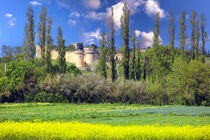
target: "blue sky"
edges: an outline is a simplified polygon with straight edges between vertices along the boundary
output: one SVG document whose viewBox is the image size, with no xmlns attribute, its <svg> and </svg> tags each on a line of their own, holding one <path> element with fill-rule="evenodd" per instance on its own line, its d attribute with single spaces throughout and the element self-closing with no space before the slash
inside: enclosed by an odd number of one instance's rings
<svg viewBox="0 0 210 140">
<path fill-rule="evenodd" d="M 114 14 L 116 34 L 116 46 L 118 49 L 121 45 L 122 40 L 120 34 L 120 19 L 122 12 L 123 2 L 127 2 L 131 12 L 130 29 L 135 28 L 137 37 L 141 39 L 142 47 L 147 47 L 151 46 L 155 21 L 155 15 L 158 11 L 161 17 L 160 22 L 160 36 L 163 45 L 169 45 L 169 31 L 168 33 L 169 18 L 168 14 L 171 8 L 174 13 L 176 33 L 175 34 L 176 46 L 179 46 L 179 21 L 182 11 L 186 11 L 187 15 L 187 32 L 189 38 L 191 33 L 190 17 L 193 10 L 197 11 L 197 17 L 200 17 L 201 13 L 204 13 L 206 20 L 206 33 L 210 34 L 210 0 L 0 0 L 0 47 L 4 44 L 12 46 L 19 46 L 23 44 L 24 34 L 24 28 L 26 21 L 26 12 L 29 5 L 33 7 L 35 20 L 35 31 L 37 31 L 37 27 L 39 20 L 39 16 L 43 6 L 47 7 L 47 16 L 52 18 L 53 23 L 52 28 L 52 34 L 55 46 L 57 43 L 56 38 L 58 29 L 58 25 L 62 27 L 65 44 L 66 45 L 76 42 L 82 42 L 86 45 L 93 43 L 98 45 L 102 31 L 108 32 L 108 28 L 106 19 L 110 12 L 110 7 L 114 6 Z M 206 45 L 206 49 L 210 50 L 210 41 Z M 38 42 L 36 38 L 36 45 Z"/>
</svg>

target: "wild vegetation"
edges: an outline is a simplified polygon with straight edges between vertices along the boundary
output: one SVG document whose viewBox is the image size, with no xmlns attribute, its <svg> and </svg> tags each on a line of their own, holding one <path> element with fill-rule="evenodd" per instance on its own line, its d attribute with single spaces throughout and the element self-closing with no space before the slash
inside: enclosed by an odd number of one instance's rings
<svg viewBox="0 0 210 140">
<path fill-rule="evenodd" d="M 61 27 L 58 28 L 57 47 L 59 54 L 58 60 L 51 60 L 51 52 L 53 48 L 53 40 L 51 36 L 51 28 L 52 22 L 51 18 L 47 17 L 47 10 L 44 6 L 40 16 L 40 21 L 38 25 L 38 40 L 41 47 L 42 55 L 41 59 L 35 59 L 35 38 L 33 10 L 30 6 L 27 12 L 27 21 L 25 27 L 25 31 L 24 46 L 13 48 L 5 45 L 2 48 L 2 52 L 0 78 L 0 103 L 11 102 L 51 102 L 59 103 L 63 102 L 74 103 L 117 103 L 140 104 L 165 105 L 201 105 L 210 106 L 210 66 L 205 47 L 205 43 L 207 40 L 207 34 L 205 30 L 206 22 L 204 15 L 201 15 L 201 19 L 198 19 L 194 10 L 191 17 L 192 30 L 191 37 L 191 48 L 186 48 L 187 34 L 185 33 L 186 27 L 186 15 L 184 11 L 180 20 L 180 46 L 175 46 L 174 40 L 175 30 L 173 12 L 170 12 L 170 21 L 169 26 L 170 44 L 167 46 L 160 45 L 159 32 L 159 13 L 157 13 L 154 31 L 153 47 L 141 53 L 140 41 L 135 37 L 135 29 L 132 30 L 132 35 L 130 35 L 130 12 L 126 3 L 123 9 L 123 15 L 121 19 L 121 31 L 123 42 L 120 51 L 123 56 L 123 61 L 115 61 L 116 48 L 115 43 L 115 30 L 113 16 L 113 8 L 108 21 L 110 31 L 106 33 L 102 32 L 102 38 L 100 44 L 100 57 L 97 64 L 91 66 L 87 66 L 85 70 L 80 70 L 74 65 L 66 62 L 65 57 L 65 41 L 63 38 Z M 132 48 L 128 45 L 132 42 Z M 201 37 L 202 43 L 199 42 Z"/>
</svg>

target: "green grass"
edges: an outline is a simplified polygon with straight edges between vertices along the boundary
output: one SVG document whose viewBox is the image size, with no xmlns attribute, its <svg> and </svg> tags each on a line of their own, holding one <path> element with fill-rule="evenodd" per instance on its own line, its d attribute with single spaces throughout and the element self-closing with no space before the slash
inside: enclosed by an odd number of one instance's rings
<svg viewBox="0 0 210 140">
<path fill-rule="evenodd" d="M 196 107 L 174 106 L 163 106 L 137 105 L 131 105 L 109 104 L 82 104 L 78 105 L 74 104 L 60 104 L 38 103 L 30 103 L 28 104 L 0 104 L 0 122 L 9 121 L 7 120 L 14 121 L 60 121 L 65 122 L 78 121 L 92 123 L 99 123 L 115 125 L 146 125 L 157 124 L 163 126 L 172 125 L 176 125 L 180 126 L 185 125 L 203 125 L 210 124 L 210 107 Z"/>
</svg>

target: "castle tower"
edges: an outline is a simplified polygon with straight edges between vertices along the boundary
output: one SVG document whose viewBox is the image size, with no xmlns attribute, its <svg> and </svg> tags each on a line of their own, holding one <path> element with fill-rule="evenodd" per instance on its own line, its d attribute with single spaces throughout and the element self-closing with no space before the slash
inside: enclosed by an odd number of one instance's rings
<svg viewBox="0 0 210 140">
<path fill-rule="evenodd" d="M 41 58 L 41 47 L 38 45 L 36 45 L 36 56 L 37 58 Z"/>
<path fill-rule="evenodd" d="M 85 67 L 84 58 L 84 51 L 79 49 L 75 51 L 75 65 L 79 68 L 84 68 Z"/>
<path fill-rule="evenodd" d="M 90 64 L 89 65 L 96 61 L 97 61 L 97 60 L 99 56 L 99 55 L 98 51 L 97 51 L 92 48 L 84 48 L 85 52 L 85 60 L 86 64 Z"/>
</svg>

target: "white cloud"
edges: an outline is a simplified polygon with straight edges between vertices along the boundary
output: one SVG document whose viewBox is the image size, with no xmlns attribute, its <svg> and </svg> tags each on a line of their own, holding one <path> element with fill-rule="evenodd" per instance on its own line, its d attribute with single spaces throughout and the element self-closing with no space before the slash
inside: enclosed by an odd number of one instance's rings
<svg viewBox="0 0 210 140">
<path fill-rule="evenodd" d="M 6 12 L 5 17 L 9 19 L 8 23 L 9 27 L 10 28 L 14 26 L 15 24 L 16 18 L 12 15 L 14 14 L 8 13 L 7 14 Z"/>
<path fill-rule="evenodd" d="M 153 32 L 147 32 L 149 33 L 145 32 L 142 32 L 138 30 L 136 30 L 135 33 L 138 38 L 140 38 L 140 40 L 142 48 L 150 48 L 148 47 L 152 48 L 153 46 L 153 40 L 154 36 Z M 160 44 L 162 44 L 162 39 L 159 35 Z"/>
<path fill-rule="evenodd" d="M 17 18 L 13 17 L 8 21 L 8 24 L 10 28 L 14 26 L 15 24 L 16 19 Z"/>
<path fill-rule="evenodd" d="M 79 18 L 80 17 L 80 13 L 76 11 L 74 11 L 68 16 L 70 17 L 74 17 Z"/>
<path fill-rule="evenodd" d="M 43 5 L 39 2 L 35 1 L 28 2 L 32 5 L 35 6 L 39 6 Z"/>
<path fill-rule="evenodd" d="M 86 33 L 83 34 L 85 44 L 94 44 L 95 42 L 100 40 L 101 38 L 100 33 L 100 29 L 98 29 L 94 32 L 90 32 Z"/>
<path fill-rule="evenodd" d="M 121 18 L 123 14 L 123 12 L 124 2 L 120 2 L 112 6 L 113 8 L 113 17 L 116 28 L 119 29 L 121 25 Z M 111 8 L 108 8 L 107 11 L 108 16 L 112 15 L 111 14 Z"/>
<path fill-rule="evenodd" d="M 13 15 L 9 13 L 6 13 L 5 16 L 6 18 L 10 18 L 14 16 Z"/>
<path fill-rule="evenodd" d="M 154 15 L 158 13 L 159 11 L 160 17 L 160 18 L 164 18 L 166 15 L 165 11 L 162 9 L 160 7 L 159 3 L 155 0 L 147 0 L 145 3 L 145 9 L 147 14 L 150 15 Z"/>
<path fill-rule="evenodd" d="M 68 24 L 75 25 L 80 17 L 80 13 L 76 11 L 74 11 L 70 13 L 69 16 Z"/>
<path fill-rule="evenodd" d="M 101 3 L 101 1 L 99 0 L 84 0 L 86 1 L 86 5 L 90 8 L 97 9 L 100 7 Z"/>
<path fill-rule="evenodd" d="M 128 7 L 130 10 L 130 14 L 132 15 L 139 11 L 140 10 L 139 7 L 143 5 L 145 3 L 144 0 L 122 0 L 122 2 L 126 2 L 128 6 Z"/>
<path fill-rule="evenodd" d="M 96 13 L 95 11 L 91 11 L 93 12 L 90 12 L 86 15 L 83 16 L 86 18 L 96 20 L 105 20 L 107 16 L 107 13 L 106 12 L 102 12 Z"/>
</svg>

